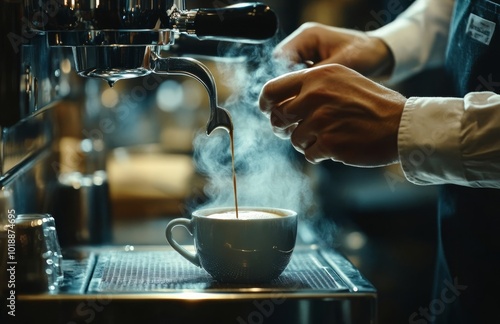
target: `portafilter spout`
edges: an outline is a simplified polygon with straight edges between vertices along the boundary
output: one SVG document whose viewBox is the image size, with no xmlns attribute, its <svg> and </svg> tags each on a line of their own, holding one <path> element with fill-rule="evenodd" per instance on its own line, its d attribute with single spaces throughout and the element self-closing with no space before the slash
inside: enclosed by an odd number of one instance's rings
<svg viewBox="0 0 500 324">
<path fill-rule="evenodd" d="M 230 114 L 227 110 L 218 106 L 217 91 L 215 81 L 211 72 L 204 64 L 192 58 L 184 57 L 169 57 L 163 58 L 153 52 L 151 54 L 151 70 L 156 74 L 179 75 L 188 76 L 193 78 L 203 84 L 208 93 L 209 98 L 210 112 L 209 119 L 207 123 L 206 130 L 207 135 L 210 135 L 215 129 L 222 128 L 229 132 L 233 131 L 233 126 Z"/>
</svg>

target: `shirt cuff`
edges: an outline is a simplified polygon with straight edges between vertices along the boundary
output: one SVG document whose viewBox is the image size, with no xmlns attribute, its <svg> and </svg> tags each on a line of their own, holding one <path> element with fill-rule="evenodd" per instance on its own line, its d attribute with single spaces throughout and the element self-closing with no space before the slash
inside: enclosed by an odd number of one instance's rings
<svg viewBox="0 0 500 324">
<path fill-rule="evenodd" d="M 398 146 L 401 165 L 406 178 L 413 183 L 421 185 L 452 183 L 462 184 L 466 182 L 460 147 L 461 141 L 461 121 L 464 110 L 463 98 L 424 98 L 412 97 L 407 100 L 401 119 L 398 136 Z"/>
</svg>

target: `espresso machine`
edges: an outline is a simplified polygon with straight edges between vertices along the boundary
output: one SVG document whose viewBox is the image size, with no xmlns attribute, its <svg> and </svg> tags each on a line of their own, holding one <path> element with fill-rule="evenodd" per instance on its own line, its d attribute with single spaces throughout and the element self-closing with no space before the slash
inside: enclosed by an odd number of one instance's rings
<svg viewBox="0 0 500 324">
<path fill-rule="evenodd" d="M 215 8 L 186 10 L 182 1 L 72 1 L 68 2 L 46 1 L 8 1 L 3 4 L 4 43 L 7 59 L 2 62 L 2 98 L 8 101 L 2 114 L 3 141 L 7 143 L 2 162 L 2 174 L 6 183 L 13 168 L 29 161 L 43 151 L 50 155 L 55 126 L 52 106 L 61 104 L 65 98 L 78 95 L 79 80 L 74 79 L 74 74 L 87 78 L 105 80 L 111 87 L 118 80 L 143 77 L 151 74 L 171 76 L 180 75 L 193 78 L 201 83 L 208 93 L 210 114 L 206 126 L 207 136 L 220 127 L 229 131 L 232 127 L 230 116 L 218 103 L 217 89 L 211 71 L 199 61 L 188 57 L 173 56 L 170 49 L 181 34 L 201 41 L 207 39 L 251 43 L 258 43 L 270 38 L 275 34 L 277 27 L 276 15 L 269 7 L 261 3 L 245 3 Z M 75 229 L 60 237 L 64 245 L 110 243 L 109 209 L 103 198 L 107 196 L 106 178 L 104 162 L 96 156 L 102 143 L 101 130 L 96 127 L 83 130 L 85 140 L 78 145 L 87 147 L 85 157 L 77 156 L 72 159 L 90 159 L 83 171 L 69 172 L 61 160 L 50 163 L 48 176 L 58 177 L 57 181 L 42 181 L 44 190 L 37 199 L 20 199 L 13 195 L 17 205 L 24 201 L 31 205 L 21 208 L 19 212 L 48 209 L 57 214 L 67 213 L 68 208 L 62 208 L 61 204 L 83 205 L 74 210 L 78 217 L 59 220 L 63 227 Z M 29 127 L 32 138 L 26 139 L 24 127 Z M 85 215 L 86 210 L 95 210 L 94 215 Z M 18 152 L 24 146 L 28 152 Z M 161 53 L 168 53 L 168 57 L 162 57 Z M 22 141 L 29 141 L 28 145 L 23 145 Z M 50 199 L 55 195 L 60 199 Z"/>
<path fill-rule="evenodd" d="M 229 131 L 233 129 L 231 117 L 219 102 L 216 84 L 212 71 L 196 58 L 180 55 L 173 49 L 182 36 L 201 44 L 204 40 L 254 44 L 265 42 L 276 34 L 278 22 L 275 12 L 264 3 L 235 3 L 228 5 L 214 2 L 211 8 L 188 9 L 182 0 L 5 0 L 0 3 L 3 59 L 0 63 L 2 110 L 0 117 L 1 142 L 0 181 L 1 226 L 9 226 L 9 215 L 41 213 L 53 213 L 63 251 L 63 278 L 54 289 L 24 290 L 8 290 L 2 286 L 2 295 L 15 296 L 16 319 L 28 323 L 87 323 L 95 320 L 100 323 L 153 322 L 181 323 L 193 321 L 255 323 L 283 321 L 290 323 L 330 322 L 347 323 L 376 323 L 376 290 L 345 257 L 334 250 L 321 247 L 305 230 L 289 270 L 279 281 L 260 286 L 223 285 L 215 282 L 202 270 L 183 263 L 168 246 L 117 246 L 112 244 L 112 225 L 109 214 L 109 192 L 105 163 L 101 158 L 102 139 L 90 133 L 77 145 L 87 154 L 73 158 L 86 165 L 85 172 L 68 170 L 55 141 L 64 121 L 58 120 L 58 111 L 72 108 L 74 99 L 82 95 L 82 79 L 98 79 L 112 87 L 121 80 L 157 75 L 167 78 L 171 76 L 186 76 L 199 82 L 207 92 L 209 113 L 205 128 L 207 136 L 218 129 Z M 9 250 L 7 233 L 2 231 L 2 252 Z M 0 253 L 2 276 L 8 263 L 5 253 Z M 2 319 L 11 320 L 8 309 L 2 308 Z M 17 281 L 30 279 L 19 272 Z"/>
</svg>

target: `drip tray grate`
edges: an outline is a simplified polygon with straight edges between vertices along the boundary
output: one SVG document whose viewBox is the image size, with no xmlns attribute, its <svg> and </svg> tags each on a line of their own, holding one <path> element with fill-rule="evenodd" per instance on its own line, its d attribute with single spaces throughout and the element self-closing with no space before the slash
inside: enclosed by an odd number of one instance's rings
<svg viewBox="0 0 500 324">
<path fill-rule="evenodd" d="M 206 271 L 191 264 L 176 252 L 170 251 L 109 251 L 98 254 L 95 270 L 90 282 L 89 293 L 137 293 L 164 292 L 184 290 L 221 291 L 240 291 L 246 288 L 260 288 L 264 291 L 268 290 L 293 291 L 298 290 L 325 291 L 336 292 L 349 290 L 341 278 L 319 253 L 314 250 L 298 250 L 294 251 L 291 261 L 280 277 L 268 283 L 256 285 L 230 284 L 216 282 Z"/>
</svg>

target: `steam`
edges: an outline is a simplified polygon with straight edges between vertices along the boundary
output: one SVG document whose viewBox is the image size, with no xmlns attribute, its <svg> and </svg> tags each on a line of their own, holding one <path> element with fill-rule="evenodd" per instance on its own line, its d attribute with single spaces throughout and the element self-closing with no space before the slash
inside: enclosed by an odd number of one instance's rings
<svg viewBox="0 0 500 324">
<path fill-rule="evenodd" d="M 225 103 L 220 105 L 229 111 L 233 119 L 234 133 L 235 164 L 239 206 L 256 206 L 292 209 L 303 215 L 311 207 L 312 193 L 308 176 L 303 172 L 304 158 L 296 153 L 289 141 L 280 139 L 273 134 L 268 118 L 261 113 L 258 106 L 258 97 L 264 83 L 276 76 L 291 70 L 288 62 L 275 60 L 271 55 L 273 44 L 262 45 L 234 45 L 228 48 L 220 48 L 228 57 L 243 57 L 244 64 L 226 63 L 219 63 L 217 72 L 223 75 L 216 81 L 229 87 L 232 93 Z M 207 184 L 204 189 L 209 201 L 204 207 L 234 206 L 234 199 L 229 135 L 224 131 L 219 130 L 208 136 L 202 131 L 194 139 L 194 160 L 198 171 L 207 177 Z"/>
</svg>

